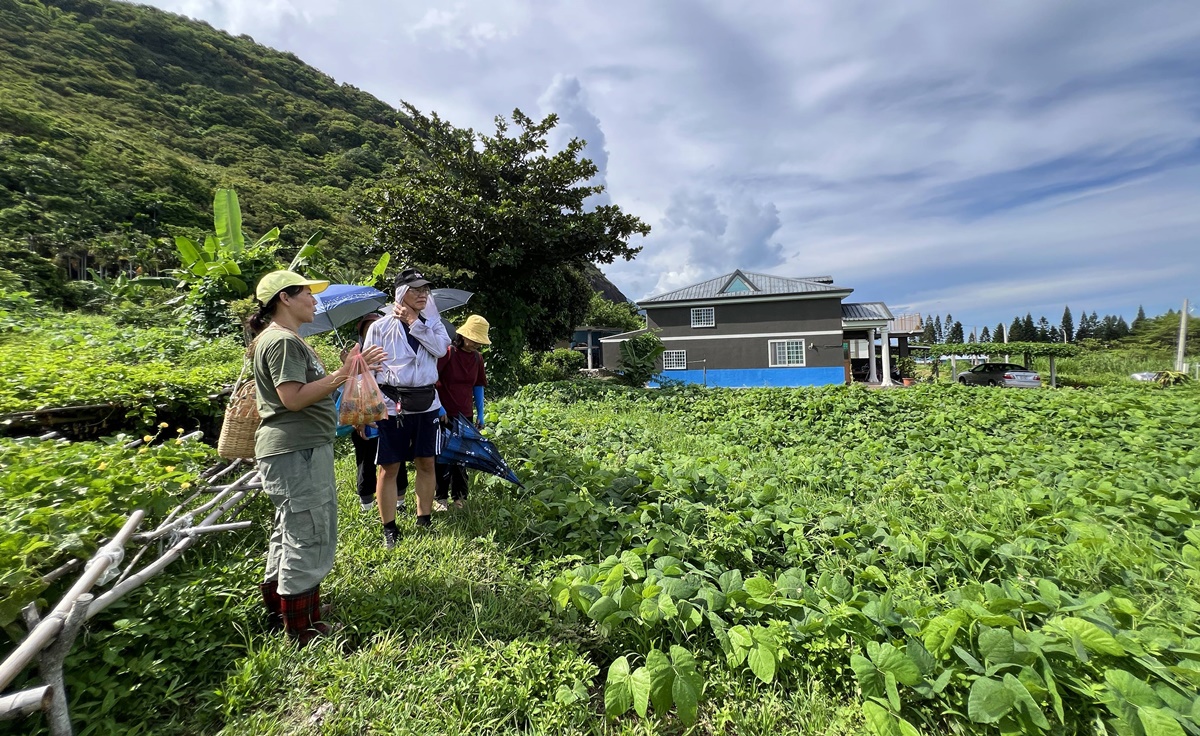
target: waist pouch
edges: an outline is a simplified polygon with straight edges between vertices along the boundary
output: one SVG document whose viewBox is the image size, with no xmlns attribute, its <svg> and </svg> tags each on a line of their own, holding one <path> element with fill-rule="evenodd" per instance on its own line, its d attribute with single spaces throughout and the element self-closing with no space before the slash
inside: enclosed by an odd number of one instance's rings
<svg viewBox="0 0 1200 736">
<path fill-rule="evenodd" d="M 429 410 L 435 398 L 436 394 L 434 385 L 430 385 L 418 387 L 400 387 L 380 384 L 379 387 L 383 394 L 392 401 L 397 403 L 402 411 L 412 413 L 421 413 Z"/>
</svg>

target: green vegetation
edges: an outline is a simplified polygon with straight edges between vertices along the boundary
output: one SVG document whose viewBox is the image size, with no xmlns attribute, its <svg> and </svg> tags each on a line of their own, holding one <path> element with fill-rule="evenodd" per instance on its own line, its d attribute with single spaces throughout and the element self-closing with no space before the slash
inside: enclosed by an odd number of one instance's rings
<svg viewBox="0 0 1200 736">
<path fill-rule="evenodd" d="M 20 631 L 11 625 L 24 605 L 47 589 L 40 577 L 68 559 L 90 557 L 101 538 L 118 530 L 134 508 L 144 508 L 152 521 L 183 500 L 177 497 L 194 483 L 203 461 L 211 459 L 212 450 L 198 441 L 172 441 L 126 450 L 127 438 L 119 436 L 105 442 L 49 442 L 32 439 L 0 441 L 0 488 L 4 489 L 4 514 L 0 519 L 0 626 L 18 637 Z M 61 594 L 73 579 L 60 583 L 52 593 Z"/>
<path fill-rule="evenodd" d="M 546 350 L 582 323 L 595 292 L 589 276 L 590 264 L 632 259 L 641 249 L 629 241 L 649 233 L 650 226 L 612 204 L 591 205 L 587 199 L 603 192 L 603 187 L 587 184 L 597 172 L 594 162 L 582 157 L 586 142 L 574 137 L 561 152 L 549 153 L 547 138 L 557 123 L 555 115 L 536 122 L 516 109 L 512 114 L 513 132 L 507 119 L 497 116 L 494 136 L 455 126 L 404 104 L 411 128 L 407 143 L 420 154 L 401 161 L 379 185 L 368 190 L 358 213 L 375 232 L 374 242 L 389 253 L 400 267 L 415 265 L 439 285 L 461 288 L 476 293 L 470 308 L 487 316 L 492 325 L 489 370 L 504 382 L 517 372 L 522 349 Z"/>
<path fill-rule="evenodd" d="M 470 512 L 439 516 L 436 535 L 424 536 L 402 518 L 403 541 L 392 555 L 379 546 L 377 520 L 358 511 L 349 456 L 339 460 L 342 518 L 338 564 L 326 586 L 346 633 L 300 652 L 262 630 L 254 586 L 270 513 L 264 502 L 257 507 L 262 529 L 235 537 L 154 583 L 93 626 L 93 636 L 72 657 L 102 666 L 76 669 L 69 684 L 76 714 L 97 733 L 184 733 L 405 732 L 672 733 L 710 733 L 947 732 L 1090 732 L 1095 724 L 1127 733 L 1187 733 L 1195 729 L 1195 690 L 1200 684 L 1200 453 L 1183 429 L 1200 423 L 1196 389 L 1139 387 L 1082 391 L 982 391 L 937 385 L 893 392 L 839 387 L 802 390 L 633 389 L 577 381 L 531 387 L 488 405 L 490 430 L 528 488 L 524 494 L 495 479 L 476 476 Z"/>
<path fill-rule="evenodd" d="M 198 414 L 209 413 L 214 407 L 208 397 L 234 381 L 241 366 L 242 347 L 233 337 L 214 342 L 197 337 L 182 327 L 130 329 L 121 327 L 104 317 L 76 314 L 35 317 L 23 316 L 17 320 L 19 330 L 0 334 L 0 414 L 52 407 L 112 404 L 148 421 L 153 420 L 156 406 L 163 405 L 169 410 L 185 409 Z"/>
<path fill-rule="evenodd" d="M 0 42 L 6 50 L 0 74 L 0 233 L 27 251 L 54 258 L 82 278 L 85 265 L 100 271 L 120 267 L 155 273 L 175 265 L 174 250 L 163 236 L 200 233 L 206 226 L 213 188 L 232 185 L 244 196 L 246 228 L 256 233 L 282 222 L 281 241 L 296 248 L 318 229 L 326 230 L 331 249 L 348 270 L 358 268 L 365 257 L 360 246 L 371 234 L 348 216 L 357 186 L 375 180 L 387 163 L 404 157 L 406 145 L 397 127 L 405 117 L 369 94 L 337 82 L 290 55 L 259 46 L 246 36 L 234 37 L 206 25 L 144 6 L 100 0 L 15 0 L 0 5 Z"/>
</svg>

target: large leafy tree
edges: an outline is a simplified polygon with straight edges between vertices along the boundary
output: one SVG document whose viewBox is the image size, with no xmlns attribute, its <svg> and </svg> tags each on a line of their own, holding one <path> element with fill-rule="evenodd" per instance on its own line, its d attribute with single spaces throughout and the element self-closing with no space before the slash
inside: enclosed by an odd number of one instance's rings
<svg viewBox="0 0 1200 736">
<path fill-rule="evenodd" d="M 391 253 L 398 267 L 417 266 L 439 286 L 451 286 L 475 292 L 470 308 L 485 315 L 492 324 L 493 371 L 503 374 L 512 371 L 522 348 L 546 349 L 569 333 L 585 317 L 593 292 L 583 271 L 587 263 L 612 263 L 616 258 L 632 259 L 642 248 L 629 243 L 633 236 L 649 234 L 649 225 L 611 204 L 592 205 L 588 200 L 605 188 L 588 182 L 598 173 L 595 164 L 582 156 L 586 142 L 574 137 L 561 152 L 550 154 L 547 138 L 558 122 L 553 114 L 537 122 L 515 109 L 510 122 L 498 115 L 494 136 L 455 127 L 433 114 L 427 116 L 408 103 L 402 103 L 409 120 L 404 131 L 417 154 L 400 162 L 378 185 L 367 192 L 359 214 L 375 231 L 376 247 Z"/>
</svg>

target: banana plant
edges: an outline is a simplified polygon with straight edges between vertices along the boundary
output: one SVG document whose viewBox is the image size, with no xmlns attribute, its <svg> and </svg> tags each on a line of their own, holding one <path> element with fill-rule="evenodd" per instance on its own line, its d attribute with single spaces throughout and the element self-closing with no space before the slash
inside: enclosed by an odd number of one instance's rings
<svg viewBox="0 0 1200 736">
<path fill-rule="evenodd" d="M 185 236 L 177 236 L 174 241 L 183 267 L 176 272 L 182 285 L 195 280 L 211 277 L 222 279 L 231 286 L 242 296 L 250 294 L 250 287 L 243 278 L 238 261 L 247 250 L 242 229 L 240 206 L 236 192 L 231 189 L 218 189 L 214 198 L 214 232 L 206 235 L 202 245 Z M 280 230 L 276 226 L 253 243 L 250 249 L 257 249 L 279 241 Z M 313 237 L 318 239 L 319 233 Z"/>
</svg>

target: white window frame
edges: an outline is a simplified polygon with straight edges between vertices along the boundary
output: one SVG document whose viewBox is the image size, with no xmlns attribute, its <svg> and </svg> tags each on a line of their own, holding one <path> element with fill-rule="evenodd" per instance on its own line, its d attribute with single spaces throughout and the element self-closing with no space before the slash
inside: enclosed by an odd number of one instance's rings
<svg viewBox="0 0 1200 736">
<path fill-rule="evenodd" d="M 804 339 L 791 340 L 786 339 L 782 340 L 768 340 L 768 355 L 769 367 L 806 367 L 806 347 Z M 789 344 L 799 344 L 800 348 L 800 362 L 796 363 L 788 362 Z M 785 362 L 776 362 L 776 345 L 783 345 L 783 353 Z"/>
<path fill-rule="evenodd" d="M 667 350 L 662 353 L 663 370 L 686 370 L 687 366 L 686 350 Z"/>
<path fill-rule="evenodd" d="M 715 327 L 715 307 L 696 307 L 691 309 L 691 328 L 710 328 Z"/>
</svg>

